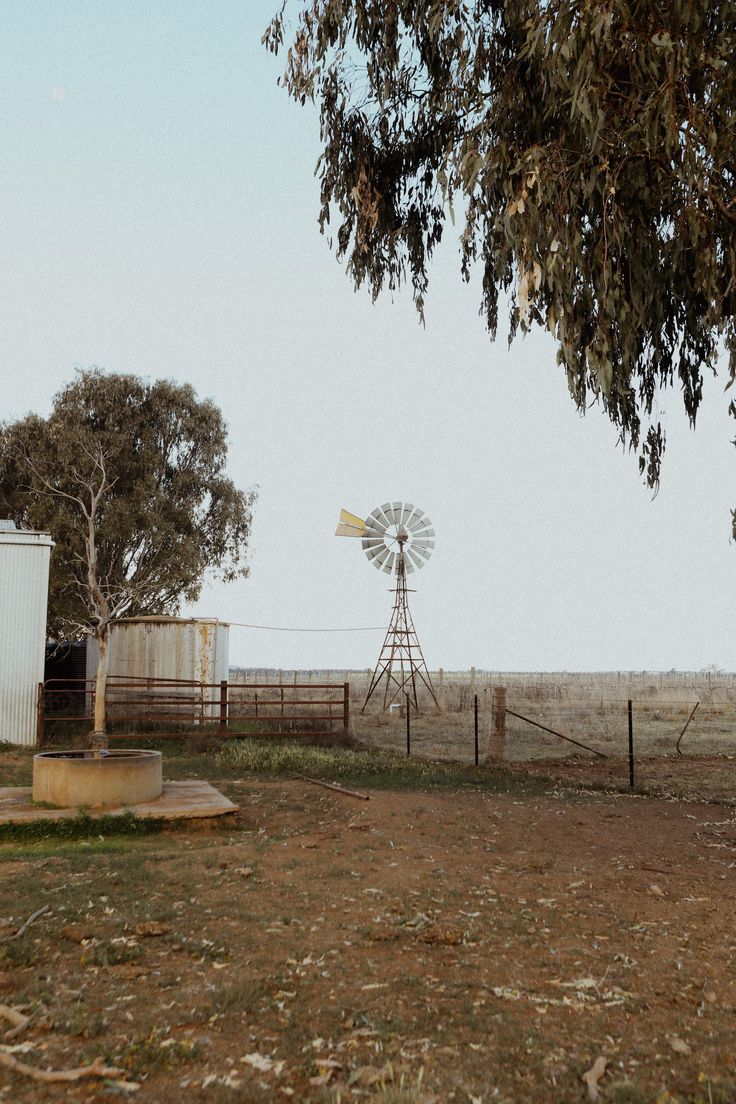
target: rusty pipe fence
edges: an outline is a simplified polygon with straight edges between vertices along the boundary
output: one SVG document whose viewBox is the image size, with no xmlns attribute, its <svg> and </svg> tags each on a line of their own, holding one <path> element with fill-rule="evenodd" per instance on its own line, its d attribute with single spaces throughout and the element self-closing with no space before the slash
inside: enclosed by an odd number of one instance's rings
<svg viewBox="0 0 736 1104">
<path fill-rule="evenodd" d="M 350 683 L 263 683 L 235 684 L 225 680 L 211 683 L 172 679 L 119 677 L 108 676 L 106 692 L 107 732 L 116 740 L 139 738 L 144 735 L 158 739 L 179 737 L 192 733 L 209 733 L 223 737 L 274 734 L 347 735 L 350 721 Z M 51 679 L 39 684 L 37 738 L 38 747 L 84 734 L 92 728 L 95 710 L 95 679 Z"/>
</svg>

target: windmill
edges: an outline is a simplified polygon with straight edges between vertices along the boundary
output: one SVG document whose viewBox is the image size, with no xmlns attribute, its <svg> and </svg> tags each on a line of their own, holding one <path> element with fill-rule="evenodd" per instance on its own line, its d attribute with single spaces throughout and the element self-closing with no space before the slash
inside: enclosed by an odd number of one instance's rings
<svg viewBox="0 0 736 1104">
<path fill-rule="evenodd" d="M 438 703 L 408 605 L 407 574 L 423 567 L 430 557 L 435 543 L 435 533 L 430 520 L 422 510 L 408 503 L 392 502 L 378 507 L 364 520 L 342 509 L 336 535 L 360 538 L 368 560 L 378 569 L 395 577 L 394 601 L 390 623 L 362 708 L 362 712 L 383 681 L 383 711 L 398 699 L 403 705 L 404 697 L 418 711 L 417 687 L 423 684 L 437 707 Z"/>
</svg>

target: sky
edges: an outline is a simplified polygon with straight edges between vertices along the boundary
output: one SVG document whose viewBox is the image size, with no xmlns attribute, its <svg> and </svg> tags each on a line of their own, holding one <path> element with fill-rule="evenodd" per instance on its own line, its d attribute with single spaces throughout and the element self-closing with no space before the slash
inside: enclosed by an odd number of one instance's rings
<svg viewBox="0 0 736 1104">
<path fill-rule="evenodd" d="M 420 505 L 434 521 L 438 541 L 430 563 L 410 578 L 412 611 L 429 666 L 449 670 L 698 670 L 705 665 L 736 669 L 731 508 L 736 506 L 734 431 L 722 378 L 708 380 L 695 434 L 689 430 L 677 391 L 661 401 L 669 442 L 658 496 L 642 485 L 635 457 L 616 446 L 616 433 L 597 407 L 581 418 L 571 403 L 550 335 L 532 332 L 509 349 L 503 334 L 492 344 L 478 315 L 479 282 L 463 285 L 452 228 L 433 266 L 423 329 L 407 292 L 372 303 L 367 292 L 356 293 L 317 227 L 318 124 L 315 109 L 296 106 L 276 84 L 282 65 L 261 47 L 260 38 L 279 0 L 48 2 L 4 0 L 0 14 L 0 241 L 0 420 L 49 411 L 54 393 L 73 377 L 76 364 L 186 382 L 221 406 L 230 430 L 229 474 L 239 486 L 259 488 L 247 580 L 207 586 L 188 614 L 292 629 L 371 628 L 360 632 L 280 632 L 232 627 L 230 662 L 246 667 L 367 668 L 376 660 L 390 612 L 389 577 L 372 569 L 357 541 L 333 537 L 341 506 L 364 517 L 382 502 L 400 500 Z"/>
</svg>

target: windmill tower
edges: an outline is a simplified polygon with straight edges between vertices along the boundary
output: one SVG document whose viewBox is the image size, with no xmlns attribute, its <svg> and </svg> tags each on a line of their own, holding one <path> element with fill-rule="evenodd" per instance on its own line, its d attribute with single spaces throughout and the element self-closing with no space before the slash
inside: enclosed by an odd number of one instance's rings
<svg viewBox="0 0 736 1104">
<path fill-rule="evenodd" d="M 342 509 L 336 535 L 360 538 L 368 560 L 379 570 L 395 577 L 395 585 L 392 589 L 394 600 L 390 622 L 362 709 L 363 712 L 371 698 L 382 686 L 384 712 L 393 702 L 406 700 L 418 711 L 417 689 L 424 686 L 437 707 L 438 702 L 421 648 L 408 604 L 407 575 L 424 566 L 433 551 L 435 533 L 430 520 L 422 510 L 408 503 L 394 502 L 379 506 L 364 520 Z"/>
</svg>

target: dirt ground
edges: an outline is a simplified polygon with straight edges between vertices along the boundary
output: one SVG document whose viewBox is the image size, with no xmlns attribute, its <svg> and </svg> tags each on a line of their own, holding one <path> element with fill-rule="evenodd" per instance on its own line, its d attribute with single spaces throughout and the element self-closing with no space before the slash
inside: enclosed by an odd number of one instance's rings
<svg viewBox="0 0 736 1104">
<path fill-rule="evenodd" d="M 36 1068 L 69 1068 L 100 1058 L 122 1071 L 104 1080 L 45 1085 L 0 1067 L 0 1100 L 15 1104 L 129 1098 L 144 1103 L 380 1100 L 383 1104 L 577 1102 L 596 1098 L 581 1077 L 605 1057 L 599 1100 L 621 1103 L 736 1100 L 734 869 L 736 865 L 736 813 L 730 805 L 571 790 L 561 781 L 497 785 L 489 771 L 475 782 L 424 792 L 371 789 L 366 803 L 297 781 L 230 778 L 216 782 L 241 808 L 226 824 L 145 836 L 0 845 L 0 939 L 45 903 L 51 907 L 23 935 L 0 943 L 0 1002 L 30 1014 L 30 1024 L 11 1039 L 0 1037 L 3 1052 Z"/>
</svg>

